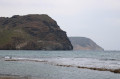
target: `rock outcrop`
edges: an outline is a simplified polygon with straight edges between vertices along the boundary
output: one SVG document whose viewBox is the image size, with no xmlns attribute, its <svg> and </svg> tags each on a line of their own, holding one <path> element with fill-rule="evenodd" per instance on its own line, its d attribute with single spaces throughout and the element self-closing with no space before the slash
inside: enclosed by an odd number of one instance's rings
<svg viewBox="0 0 120 79">
<path fill-rule="evenodd" d="M 56 21 L 55 21 L 50 17 L 49 16 L 44 14 L 40 15 L 36 14 L 33 14 L 29 15 L 21 16 L 17 15 L 10 17 L 12 18 L 4 17 L 0 17 L 0 49 L 5 50 L 18 50 L 16 49 L 24 50 L 72 50 L 73 48 L 70 41 L 69 40 L 67 36 L 65 31 L 61 30 L 59 26 L 57 25 Z"/>
<path fill-rule="evenodd" d="M 70 40 L 73 46 L 73 49 L 76 50 L 84 50 L 97 51 L 103 51 L 104 49 L 103 48 L 99 46 L 94 42 L 90 39 L 85 37 L 69 37 Z"/>
</svg>

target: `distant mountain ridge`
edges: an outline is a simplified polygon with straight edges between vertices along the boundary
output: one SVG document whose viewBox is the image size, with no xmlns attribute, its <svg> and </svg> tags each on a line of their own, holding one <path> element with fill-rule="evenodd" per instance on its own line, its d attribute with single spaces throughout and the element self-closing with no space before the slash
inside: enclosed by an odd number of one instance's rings
<svg viewBox="0 0 120 79">
<path fill-rule="evenodd" d="M 47 15 L 45 14 L 40 14 L 42 15 L 36 14 L 29 14 L 31 15 L 18 16 L 20 15 L 15 15 L 9 18 L 7 17 L 0 17 L 0 49 L 3 50 L 71 50 L 73 49 L 72 45 L 67 36 L 65 31 L 61 30 L 61 29 L 57 24 L 57 22 Z"/>
<path fill-rule="evenodd" d="M 104 49 L 96 44 L 95 42 L 88 38 L 84 37 L 69 37 L 70 40 L 73 46 L 73 50 L 86 50 L 99 51 L 103 51 Z"/>
</svg>

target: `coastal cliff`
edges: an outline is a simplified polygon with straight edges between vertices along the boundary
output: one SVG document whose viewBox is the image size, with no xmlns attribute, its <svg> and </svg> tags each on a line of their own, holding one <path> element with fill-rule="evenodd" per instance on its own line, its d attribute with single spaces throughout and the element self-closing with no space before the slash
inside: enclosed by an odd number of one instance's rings
<svg viewBox="0 0 120 79">
<path fill-rule="evenodd" d="M 57 24 L 57 22 L 52 19 L 52 18 L 45 14 L 40 15 L 36 14 L 30 14 L 32 15 L 27 15 L 23 16 L 15 15 L 9 18 L 7 17 L 0 17 L 0 49 L 3 50 L 71 50 L 73 49 L 72 45 L 67 36 L 65 31 L 61 30 L 61 29 Z"/>
<path fill-rule="evenodd" d="M 96 44 L 95 42 L 88 38 L 84 37 L 69 37 L 70 40 L 73 46 L 73 49 L 76 50 L 84 50 L 97 51 L 104 51 L 104 49 Z"/>
</svg>

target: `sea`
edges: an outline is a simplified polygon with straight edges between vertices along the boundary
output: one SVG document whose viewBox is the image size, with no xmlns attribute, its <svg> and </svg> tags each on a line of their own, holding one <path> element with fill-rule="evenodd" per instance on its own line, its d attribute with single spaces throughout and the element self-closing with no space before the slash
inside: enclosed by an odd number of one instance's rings
<svg viewBox="0 0 120 79">
<path fill-rule="evenodd" d="M 17 75 L 21 76 L 26 77 L 29 79 L 120 79 L 120 73 L 116 73 L 112 72 L 113 70 L 120 69 L 120 51 L 48 51 L 30 50 L 0 50 L 0 75 Z"/>
</svg>

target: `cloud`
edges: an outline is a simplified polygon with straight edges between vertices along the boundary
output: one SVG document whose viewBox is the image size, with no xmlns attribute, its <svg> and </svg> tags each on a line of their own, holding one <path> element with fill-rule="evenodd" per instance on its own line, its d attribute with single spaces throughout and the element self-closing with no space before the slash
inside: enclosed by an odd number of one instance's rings
<svg viewBox="0 0 120 79">
<path fill-rule="evenodd" d="M 8 16 L 17 15 L 36 14 L 47 14 L 49 15 L 57 21 L 63 30 L 67 31 L 68 35 L 76 36 L 84 36 L 89 37 L 95 39 L 96 42 L 97 40 L 99 44 L 104 47 L 105 46 L 108 50 L 111 43 L 111 49 L 112 49 L 112 47 L 116 49 L 117 47 L 118 46 L 114 47 L 116 45 L 120 46 L 119 40 L 120 38 L 117 37 L 119 37 L 120 27 L 120 15 L 119 17 L 120 11 L 120 0 L 0 0 L 0 16 Z M 110 38 L 112 40 L 108 44 L 106 43 Z M 116 41 L 116 43 L 112 44 L 112 41 Z M 118 38 L 115 40 L 114 39 L 114 38 Z M 102 43 L 101 41 L 102 39 Z"/>
<path fill-rule="evenodd" d="M 6 11 L 12 12 L 10 10 L 13 9 L 16 11 L 18 11 L 17 13 L 19 13 L 19 10 L 21 11 L 22 10 L 24 15 L 24 13 L 28 13 L 25 11 L 31 12 L 32 9 L 32 12 L 41 13 L 45 13 L 55 15 L 64 15 L 69 16 L 78 14 L 87 12 L 91 11 L 104 10 L 116 10 L 120 9 L 119 6 L 120 8 L 120 1 L 118 0 L 0 0 L 0 8 L 4 13 L 4 9 L 6 14 Z M 13 14 L 14 12 L 12 10 Z"/>
<path fill-rule="evenodd" d="M 109 10 L 120 10 L 120 0 L 104 0 L 104 8 L 108 9 Z"/>
</svg>

